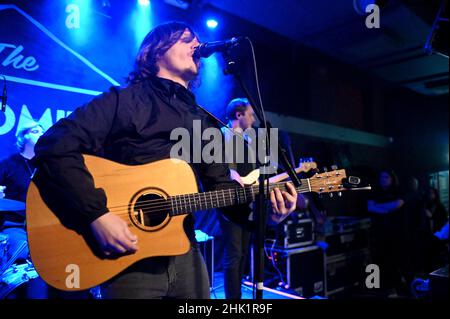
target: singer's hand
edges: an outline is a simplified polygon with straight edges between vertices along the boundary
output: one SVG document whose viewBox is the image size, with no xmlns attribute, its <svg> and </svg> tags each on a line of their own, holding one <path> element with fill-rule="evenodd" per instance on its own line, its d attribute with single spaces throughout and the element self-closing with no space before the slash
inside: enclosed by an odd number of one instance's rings
<svg viewBox="0 0 450 319">
<path fill-rule="evenodd" d="M 286 185 L 288 189 L 288 192 L 279 190 L 278 188 L 274 188 L 270 193 L 270 201 L 272 205 L 272 212 L 270 216 L 273 222 L 279 223 L 287 217 L 292 212 L 296 209 L 297 196 L 297 192 L 295 188 L 292 183 L 288 182 Z"/>
<path fill-rule="evenodd" d="M 245 186 L 243 181 L 242 181 L 241 177 L 238 172 L 232 169 L 230 169 L 230 175 L 231 179 L 236 181 L 243 187 Z"/>
<path fill-rule="evenodd" d="M 138 250 L 137 241 L 137 236 L 131 233 L 126 222 L 119 217 L 111 213 L 106 213 L 91 223 L 91 228 L 95 237 L 103 252 L 107 256 L 114 254 L 134 253 Z"/>
</svg>

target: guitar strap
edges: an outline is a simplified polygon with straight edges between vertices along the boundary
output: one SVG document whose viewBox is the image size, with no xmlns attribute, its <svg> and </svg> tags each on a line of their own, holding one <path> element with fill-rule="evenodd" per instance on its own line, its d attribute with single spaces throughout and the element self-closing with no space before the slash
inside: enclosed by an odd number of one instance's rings
<svg viewBox="0 0 450 319">
<path fill-rule="evenodd" d="M 196 104 L 198 108 L 199 108 L 209 115 L 213 119 L 220 125 L 218 126 L 222 126 L 232 133 L 233 135 L 238 136 L 244 141 L 244 143 L 248 144 L 248 142 L 242 134 L 233 130 L 225 123 L 203 107 L 197 104 Z"/>
</svg>

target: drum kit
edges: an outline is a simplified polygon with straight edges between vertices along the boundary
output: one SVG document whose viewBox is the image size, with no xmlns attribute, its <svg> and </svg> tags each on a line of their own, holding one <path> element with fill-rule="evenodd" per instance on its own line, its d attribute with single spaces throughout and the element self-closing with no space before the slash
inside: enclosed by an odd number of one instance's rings
<svg viewBox="0 0 450 319">
<path fill-rule="evenodd" d="M 23 241 L 18 245 L 16 244 L 14 249 L 11 248 L 11 239 L 7 233 L 1 230 L 10 227 L 16 227 L 25 228 L 25 223 L 16 222 L 24 219 L 25 213 L 25 203 L 8 199 L 0 199 L 0 300 L 5 299 L 10 299 L 16 293 L 15 289 L 23 284 L 27 284 L 31 280 L 39 277 L 29 257 L 23 258 L 28 250 L 28 243 Z M 98 286 L 91 289 L 88 293 L 76 295 L 78 298 L 101 299 L 100 289 Z M 1 220 L 2 216 L 7 218 L 2 225 Z"/>
<path fill-rule="evenodd" d="M 0 300 L 7 298 L 10 293 L 19 286 L 39 276 L 29 259 L 24 260 L 18 263 L 18 258 L 28 247 L 28 242 L 21 242 L 12 252 L 10 239 L 8 234 L 0 231 Z M 25 211 L 25 203 L 8 199 L 0 199 L 0 215 L 7 216 L 11 214 L 23 215 L 20 213 Z M 2 224 L 0 224 L 3 228 L 8 227 L 15 227 L 20 226 L 24 227 L 24 224 L 13 222 L 7 220 Z"/>
</svg>

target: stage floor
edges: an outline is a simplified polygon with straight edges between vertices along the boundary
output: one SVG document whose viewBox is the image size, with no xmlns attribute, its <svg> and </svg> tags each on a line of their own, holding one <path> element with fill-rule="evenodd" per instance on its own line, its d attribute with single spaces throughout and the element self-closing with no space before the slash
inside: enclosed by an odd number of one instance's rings
<svg viewBox="0 0 450 319">
<path fill-rule="evenodd" d="M 214 272 L 214 286 L 211 290 L 211 299 L 225 299 L 225 295 L 223 283 L 223 272 Z M 267 288 L 265 288 L 263 292 L 263 299 L 305 299 L 298 296 L 279 291 Z M 253 299 L 253 290 L 250 282 L 243 282 L 241 292 L 242 290 L 242 299 Z"/>
</svg>

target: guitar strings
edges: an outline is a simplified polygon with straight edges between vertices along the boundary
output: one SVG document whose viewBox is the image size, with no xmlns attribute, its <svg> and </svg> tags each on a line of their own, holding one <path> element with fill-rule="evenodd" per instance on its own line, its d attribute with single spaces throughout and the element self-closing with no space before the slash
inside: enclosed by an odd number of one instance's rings
<svg viewBox="0 0 450 319">
<path fill-rule="evenodd" d="M 174 216 L 186 214 L 190 212 L 211 209 L 215 207 L 208 207 L 207 202 L 201 202 L 200 204 L 196 204 L 195 207 L 196 209 L 198 206 L 198 209 L 191 210 L 187 208 L 186 209 L 175 207 L 168 203 L 162 203 L 161 205 L 154 207 L 149 207 L 152 209 L 151 211 L 143 212 L 143 215 L 151 217 L 164 216 L 168 215 Z M 116 213 L 116 215 L 121 216 L 127 216 L 130 214 L 128 213 Z M 174 208 L 177 212 L 171 215 L 169 211 L 173 211 Z M 233 200 L 234 198 L 229 197 L 228 200 Z M 135 215 L 140 215 L 137 211 Z M 118 212 L 125 210 L 115 211 Z M 229 206 L 228 204 L 223 206 Z M 307 192 L 308 190 L 303 191 Z"/>
<path fill-rule="evenodd" d="M 232 195 L 226 195 L 229 196 L 234 195 L 237 189 L 239 195 L 243 195 L 245 198 L 247 190 L 259 187 L 257 184 L 252 186 L 248 186 L 241 188 L 235 188 L 218 190 L 200 193 L 188 194 L 182 194 L 171 196 L 167 199 L 162 198 L 147 200 L 140 202 L 140 204 L 145 203 L 165 203 L 173 199 L 175 200 L 175 206 L 178 206 L 177 197 L 180 201 L 180 206 L 183 205 L 182 201 L 184 200 L 184 205 L 187 205 L 186 200 L 186 196 L 198 195 L 198 199 L 202 200 L 199 194 L 208 194 L 209 192 L 211 198 L 213 196 L 212 193 L 216 193 L 216 199 L 218 196 L 217 192 L 222 192 L 221 196 L 223 198 L 225 194 L 223 192 L 226 191 Z M 302 188 L 308 182 L 310 189 L 315 188 L 317 182 L 322 183 L 322 180 L 313 179 L 309 178 L 310 179 L 301 179 L 302 185 L 299 187 Z M 272 189 L 277 187 L 286 185 L 286 182 L 279 182 L 268 185 Z M 110 211 L 114 211 L 114 209 L 119 208 L 130 207 L 134 205 L 128 204 L 124 205 L 114 206 L 110 207 Z M 205 195 L 203 201 L 208 201 Z M 330 186 L 328 185 L 321 185 L 324 186 Z M 197 198 L 191 198 L 194 200 Z M 141 205 L 144 207 L 146 205 Z M 189 196 L 187 199 L 189 200 Z"/>
<path fill-rule="evenodd" d="M 152 202 L 151 204 L 147 204 L 141 205 L 142 204 L 135 205 L 135 208 L 140 209 L 151 209 L 151 212 L 143 212 L 144 215 L 162 215 L 161 211 L 167 216 L 167 210 L 173 210 L 178 211 L 180 207 L 183 212 L 178 214 L 184 214 L 187 209 L 183 209 L 183 206 L 188 206 L 186 199 L 184 204 L 182 203 L 180 197 L 180 204 L 173 205 L 171 201 L 167 199 L 158 199 L 141 202 Z M 194 205 L 189 205 L 195 207 L 200 206 L 198 210 L 209 209 L 207 204 L 212 200 L 205 197 L 206 198 L 200 200 Z M 231 193 L 227 195 L 223 194 L 222 198 L 226 197 L 218 201 L 219 205 L 221 205 L 222 200 L 224 201 L 224 205 L 228 201 L 236 200 L 234 189 Z M 298 188 L 296 188 L 297 192 L 303 193 L 309 191 L 309 187 L 301 186 Z M 118 213 L 117 215 L 128 215 L 128 213 L 122 214 L 119 213 L 120 212 L 126 211 L 122 209 L 118 210 L 110 210 L 110 212 Z M 238 189 L 239 196 L 243 195 L 244 189 Z M 129 204 L 121 207 L 129 207 L 134 206 Z M 185 194 L 184 196 L 190 195 L 189 194 Z M 178 196 L 182 196 L 184 195 L 176 195 Z M 203 205 L 206 208 L 202 208 Z M 177 213 L 173 214 L 177 216 Z M 121 206 L 116 206 L 117 208 Z"/>
<path fill-rule="evenodd" d="M 218 192 L 222 192 L 222 195 L 220 197 L 224 198 L 225 195 L 229 199 L 233 198 L 233 195 L 235 195 L 237 190 L 239 194 L 237 195 L 246 197 L 248 189 L 256 187 L 255 185 L 250 187 L 242 188 L 237 188 L 225 189 L 214 191 L 201 193 L 189 194 L 183 194 L 172 196 L 167 199 L 161 198 L 143 201 L 134 206 L 145 207 L 152 207 L 151 203 L 166 203 L 170 202 L 169 206 L 172 205 L 172 198 L 174 201 L 175 207 L 180 206 L 187 206 L 189 200 L 188 196 L 196 195 L 199 198 L 192 198 L 193 200 L 198 199 L 201 203 L 205 203 L 214 200 L 212 193 L 216 192 L 215 196 L 217 200 L 219 197 Z M 110 207 L 110 211 L 113 211 L 113 208 L 119 208 L 130 207 L 134 205 L 129 204 L 123 205 Z M 283 185 L 286 183 L 280 183 L 276 184 L 271 184 L 272 189 L 279 185 Z M 200 194 L 207 194 L 211 194 L 209 199 L 204 195 L 202 199 Z M 146 203 L 143 205 L 141 204 Z M 227 192 L 227 194 L 224 193 Z"/>
<path fill-rule="evenodd" d="M 180 202 L 183 199 L 182 196 L 192 196 L 192 195 L 196 196 L 196 195 L 200 197 L 201 194 L 208 194 L 220 192 L 226 192 L 230 193 L 235 194 L 236 190 L 238 190 L 238 192 L 245 192 L 252 189 L 253 188 L 260 187 L 256 185 L 254 186 L 247 186 L 243 188 L 231 188 L 223 189 L 212 191 L 198 193 L 188 194 L 182 194 L 171 196 L 168 199 L 172 198 L 176 200 L 176 198 L 180 198 Z M 146 201 L 139 202 L 142 203 L 149 203 L 154 202 L 167 201 L 167 199 L 157 198 L 159 199 L 144 200 Z M 112 206 L 111 209 L 116 208 L 120 208 L 133 206 L 130 203 L 126 205 Z M 284 181 L 279 183 L 269 185 L 273 188 L 285 185 Z M 206 195 L 203 196 L 206 197 Z"/>
<path fill-rule="evenodd" d="M 191 205 L 193 204 L 188 204 L 188 200 L 179 197 L 179 203 L 176 199 L 174 206 L 173 202 L 167 199 L 158 199 L 140 202 L 143 203 L 148 202 L 152 202 L 151 204 L 135 205 L 135 207 L 142 209 L 147 208 L 155 209 L 159 208 L 167 210 L 173 209 L 178 210 L 180 206 L 184 212 L 188 208 L 184 209 L 182 207 L 187 205 L 196 207 L 197 206 L 205 206 L 205 209 L 209 209 L 206 204 L 210 202 L 211 198 L 209 199 L 205 197 L 203 198 L 198 198 L 201 200 L 196 202 L 200 204 Z M 232 192 L 226 195 L 222 194 L 221 198 L 227 197 L 223 200 L 225 204 L 227 201 L 235 199 L 235 192 Z M 304 192 L 308 192 L 309 188 L 301 186 L 300 188 L 297 188 L 297 191 Z M 239 196 L 243 196 L 243 189 L 238 189 Z M 109 210 L 112 212 L 119 212 L 125 210 Z M 130 207 L 134 205 L 129 204 L 121 207 Z M 174 197 L 182 196 L 186 196 L 190 194 L 186 194 L 184 195 L 177 195 Z M 222 199 L 218 200 L 220 206 Z M 145 212 L 146 215 L 150 212 Z M 200 207 L 199 210 L 204 209 Z M 202 194 L 201 192 L 197 194 Z M 115 207 L 120 207 L 119 205 Z"/>
<path fill-rule="evenodd" d="M 172 201 L 164 199 L 160 199 L 158 203 L 142 205 L 135 205 L 136 210 L 143 209 L 152 209 L 154 212 L 156 208 L 162 210 L 167 209 L 173 209 L 176 211 L 180 210 L 183 211 L 189 211 L 188 207 L 195 207 L 193 208 L 199 207 L 198 211 L 199 210 L 203 210 L 202 206 L 206 207 L 203 209 L 208 209 L 208 205 L 206 205 L 212 201 L 216 201 L 221 207 L 222 201 L 227 207 L 226 203 L 229 201 L 236 200 L 235 194 L 234 194 L 224 196 L 220 199 L 207 199 L 209 198 L 200 199 L 200 201 L 196 201 L 196 204 L 191 204 L 187 199 L 177 201 L 174 205 Z M 309 190 L 306 188 L 301 190 L 301 192 L 306 192 Z M 240 193 L 239 196 L 243 196 Z M 149 214 L 146 211 L 145 214 Z"/>
</svg>

